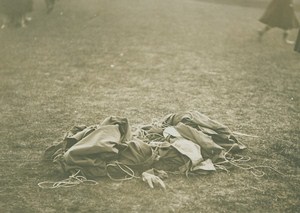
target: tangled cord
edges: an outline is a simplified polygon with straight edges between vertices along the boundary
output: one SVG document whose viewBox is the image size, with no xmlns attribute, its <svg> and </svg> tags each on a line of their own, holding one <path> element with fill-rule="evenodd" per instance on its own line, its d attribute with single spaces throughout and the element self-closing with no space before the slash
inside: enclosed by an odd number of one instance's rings
<svg viewBox="0 0 300 213">
<path fill-rule="evenodd" d="M 109 166 L 116 167 L 117 167 L 121 169 L 121 171 L 122 171 L 127 175 L 123 178 L 115 178 L 110 175 L 107 169 L 107 175 L 111 180 L 116 181 L 121 181 L 130 180 L 134 178 L 141 178 L 136 176 L 135 175 L 135 174 L 133 170 L 128 166 L 124 164 L 118 163 L 120 162 L 115 162 L 114 164 L 110 163 L 112 164 L 107 164 L 106 168 L 111 167 Z"/>
<path fill-rule="evenodd" d="M 56 182 L 46 181 L 38 183 L 38 185 L 40 188 L 47 189 L 52 189 L 64 187 L 63 188 L 73 187 L 80 184 L 97 185 L 98 183 L 97 181 L 91 180 L 86 179 L 84 176 L 78 175 L 80 172 L 80 170 L 79 170 L 74 174 L 72 175 L 68 178 L 61 181 Z"/>
<path fill-rule="evenodd" d="M 243 170 L 247 170 L 251 172 L 255 177 L 263 177 L 266 173 L 258 169 L 262 168 L 266 168 L 270 169 L 275 172 L 283 176 L 298 177 L 300 176 L 298 175 L 288 175 L 284 174 L 281 172 L 270 166 L 253 166 L 245 164 L 245 163 L 250 161 L 251 159 L 251 157 L 243 156 L 239 155 L 235 155 L 235 157 L 232 157 L 228 156 L 229 152 L 231 151 L 234 146 L 233 144 L 229 150 L 225 152 L 224 157 L 225 160 L 221 162 L 215 163 L 215 165 L 218 169 L 223 170 L 227 172 L 229 172 L 228 169 L 222 164 L 226 164 L 228 163 L 231 165 Z"/>
</svg>

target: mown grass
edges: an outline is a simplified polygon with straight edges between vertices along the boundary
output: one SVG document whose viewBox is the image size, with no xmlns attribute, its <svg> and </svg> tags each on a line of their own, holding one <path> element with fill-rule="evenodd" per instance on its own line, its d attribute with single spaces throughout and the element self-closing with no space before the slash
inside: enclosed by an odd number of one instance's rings
<svg viewBox="0 0 300 213">
<path fill-rule="evenodd" d="M 36 1 L 32 23 L 25 29 L 8 29 L 0 31 L 0 81 L 1 167 L 0 212 L 214 212 L 299 212 L 299 118 L 300 90 L 299 81 L 300 55 L 292 51 L 292 47 L 282 43 L 280 30 L 271 30 L 261 42 L 257 41 L 256 30 L 263 26 L 257 21 L 264 9 L 212 4 L 198 1 L 120 0 L 88 0 L 66 1 L 60 0 L 52 14 L 46 16 L 43 3 Z M 98 180 L 99 184 L 95 186 L 80 185 L 73 188 L 63 188 L 52 190 L 40 189 L 37 184 L 43 181 L 57 181 L 65 178 L 52 163 L 42 162 L 41 157 L 45 149 L 75 124 L 93 124 L 101 122 L 105 117 L 112 115 L 127 117 L 132 124 L 150 123 L 153 118 L 160 118 L 169 113 L 184 110 L 197 110 L 229 126 L 232 130 L 258 136 L 257 138 L 239 136 L 239 140 L 248 147 L 244 154 L 251 157 L 249 164 L 269 166 L 290 176 L 283 176 L 268 168 L 261 168 L 266 173 L 261 179 L 242 169 L 235 169 L 229 173 L 220 172 L 205 176 L 187 178 L 173 174 L 165 181 L 168 186 L 167 192 L 157 189 L 150 189 L 140 179 L 124 182 L 114 182 L 105 178 Z M 295 38 L 297 32 L 293 31 L 290 38 Z"/>
</svg>

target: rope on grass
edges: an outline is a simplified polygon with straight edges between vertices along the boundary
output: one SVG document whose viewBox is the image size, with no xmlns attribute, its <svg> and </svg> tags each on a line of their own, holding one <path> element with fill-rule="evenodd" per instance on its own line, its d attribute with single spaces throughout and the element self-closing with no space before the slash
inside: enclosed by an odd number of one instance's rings
<svg viewBox="0 0 300 213">
<path fill-rule="evenodd" d="M 251 157 L 236 155 L 238 158 L 230 157 L 228 155 L 231 150 L 234 147 L 232 146 L 226 153 L 225 151 L 224 158 L 225 160 L 221 162 L 215 164 L 216 167 L 227 172 L 229 172 L 228 169 L 222 165 L 227 163 L 231 164 L 231 165 L 243 170 L 247 170 L 251 172 L 255 177 L 263 177 L 265 174 L 266 173 L 258 169 L 261 168 L 266 168 L 270 169 L 279 174 L 283 176 L 296 177 L 300 177 L 299 175 L 288 175 L 284 174 L 281 172 L 270 166 L 252 166 L 244 163 L 251 161 Z"/>
<path fill-rule="evenodd" d="M 38 183 L 38 185 L 40 188 L 47 189 L 64 188 L 73 187 L 80 184 L 97 185 L 98 183 L 97 181 L 91 180 L 86 179 L 84 176 L 78 175 L 80 172 L 80 170 L 79 170 L 74 174 L 72 175 L 68 178 L 61 181 L 56 182 L 46 181 Z"/>
<path fill-rule="evenodd" d="M 115 162 L 115 164 L 107 164 L 106 168 L 108 168 L 110 166 L 118 167 L 119 168 L 126 174 L 125 178 L 119 178 L 121 179 L 115 178 L 114 178 L 110 175 L 108 171 L 107 172 L 107 176 L 112 180 L 117 181 L 121 181 L 130 180 L 134 178 L 141 178 L 136 176 L 135 175 L 135 174 L 133 170 L 131 168 L 124 164 L 120 164 L 119 162 Z"/>
</svg>

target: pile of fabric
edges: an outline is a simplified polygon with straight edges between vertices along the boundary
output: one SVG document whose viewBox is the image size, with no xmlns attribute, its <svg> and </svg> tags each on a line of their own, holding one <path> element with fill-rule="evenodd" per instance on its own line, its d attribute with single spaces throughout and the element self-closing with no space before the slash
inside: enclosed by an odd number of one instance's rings
<svg viewBox="0 0 300 213">
<path fill-rule="evenodd" d="M 118 117 L 112 116 L 105 119 L 99 124 L 88 126 L 83 125 L 74 127 L 66 134 L 64 138 L 47 149 L 44 154 L 45 159 L 58 163 L 64 173 L 69 174 L 73 174 L 79 171 L 87 178 L 93 178 L 107 176 L 114 180 L 120 180 L 143 176 L 147 173 L 163 178 L 169 172 L 175 172 L 185 174 L 201 174 L 214 171 L 219 168 L 225 168 L 227 160 L 230 156 L 246 148 L 243 144 L 239 143 L 227 126 L 215 121 L 196 111 L 189 111 L 189 112 L 170 114 L 166 116 L 160 121 L 147 125 L 131 127 L 127 118 Z"/>
</svg>

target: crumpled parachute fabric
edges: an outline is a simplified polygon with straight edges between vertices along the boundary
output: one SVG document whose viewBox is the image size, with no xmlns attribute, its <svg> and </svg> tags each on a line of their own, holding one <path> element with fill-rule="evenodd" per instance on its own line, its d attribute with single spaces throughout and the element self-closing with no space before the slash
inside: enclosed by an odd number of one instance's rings
<svg viewBox="0 0 300 213">
<path fill-rule="evenodd" d="M 215 171 L 214 163 L 224 159 L 224 152 L 231 151 L 239 151 L 247 148 L 239 143 L 227 126 L 211 119 L 197 111 L 190 111 L 188 112 L 170 114 L 166 116 L 159 122 L 152 124 L 136 127 L 134 132 L 131 131 L 131 127 L 127 118 L 112 116 L 104 119 L 101 123 L 89 126 L 83 125 L 76 126 L 66 133 L 63 139 L 47 148 L 44 154 L 44 159 L 51 160 L 59 165 L 62 171 L 68 175 L 80 170 L 84 176 L 92 178 L 110 175 L 115 177 L 122 176 L 126 176 L 126 168 L 134 171 L 139 174 L 152 168 L 165 171 L 194 172 L 200 170 Z"/>
</svg>

